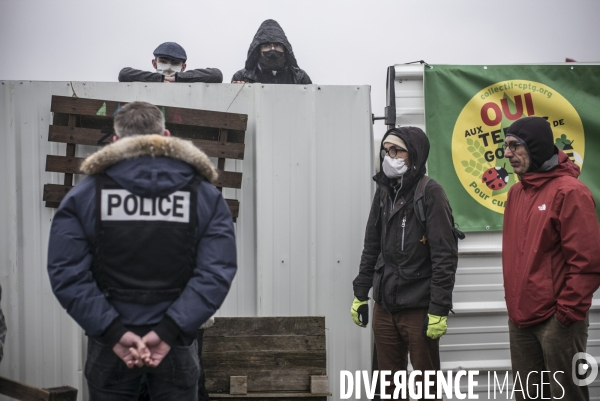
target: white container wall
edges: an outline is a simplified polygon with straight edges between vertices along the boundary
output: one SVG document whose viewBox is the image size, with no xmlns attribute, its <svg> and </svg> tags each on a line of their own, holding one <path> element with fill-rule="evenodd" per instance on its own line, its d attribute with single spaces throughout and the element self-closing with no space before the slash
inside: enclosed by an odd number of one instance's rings
<svg viewBox="0 0 600 401">
<path fill-rule="evenodd" d="M 352 323 L 349 311 L 352 298 L 352 280 L 357 273 L 365 226 L 373 192 L 370 88 L 366 86 L 180 84 L 0 81 L 0 130 L 2 137 L 0 180 L 0 283 L 3 289 L 2 306 L 8 325 L 4 359 L 0 365 L 0 375 L 40 387 L 69 385 L 80 389 L 80 400 L 86 400 L 83 374 L 85 335 L 60 306 L 51 291 L 46 270 L 48 235 L 54 209 L 45 208 L 42 198 L 43 184 L 61 182 L 64 175 L 45 172 L 46 154 L 65 154 L 65 145 L 47 142 L 48 128 L 52 120 L 50 105 L 52 95 L 70 96 L 121 101 L 145 100 L 154 104 L 249 114 L 244 161 L 227 161 L 226 169 L 243 172 L 242 190 L 225 190 L 224 196 L 238 198 L 242 204 L 236 226 L 239 269 L 231 291 L 218 316 L 279 316 L 322 315 L 326 316 L 328 367 L 332 399 L 339 399 L 339 371 L 369 369 L 371 365 L 371 331 L 360 329 Z M 85 157 L 95 149 L 78 146 L 77 156 Z"/>
<path fill-rule="evenodd" d="M 487 375 L 489 371 L 497 371 L 499 377 L 503 380 L 506 372 L 511 370 L 508 330 L 508 317 L 504 296 L 501 255 L 502 251 L 502 232 L 468 232 L 465 240 L 459 242 L 459 259 L 453 298 L 455 315 L 450 314 L 448 321 L 448 332 L 440 341 L 441 364 L 442 370 L 452 370 L 471 369 L 480 371 L 479 384 L 475 392 L 481 400 L 488 399 Z M 426 131 L 424 109 L 423 65 L 395 65 L 396 78 L 394 82 L 397 118 L 396 126 L 417 126 Z M 587 352 L 600 361 L 600 291 L 596 291 L 590 312 L 590 323 L 588 335 Z M 591 399 L 600 399 L 600 377 L 589 386 Z M 505 394 L 498 395 L 498 399 L 506 399 Z"/>
</svg>

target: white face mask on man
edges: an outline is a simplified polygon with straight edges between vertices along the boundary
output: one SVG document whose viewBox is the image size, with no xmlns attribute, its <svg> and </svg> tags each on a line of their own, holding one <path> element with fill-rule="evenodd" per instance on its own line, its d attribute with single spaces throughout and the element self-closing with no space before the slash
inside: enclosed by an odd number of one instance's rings
<svg viewBox="0 0 600 401">
<path fill-rule="evenodd" d="M 162 74 L 166 76 L 174 76 L 176 72 L 181 72 L 182 68 L 182 65 L 173 65 L 168 63 L 164 63 L 158 62 L 156 72 Z"/>
<path fill-rule="evenodd" d="M 386 154 L 383 161 L 383 171 L 385 175 L 389 178 L 396 178 L 400 177 L 408 171 L 408 167 L 405 162 L 405 159 L 401 158 L 392 158 Z"/>
</svg>

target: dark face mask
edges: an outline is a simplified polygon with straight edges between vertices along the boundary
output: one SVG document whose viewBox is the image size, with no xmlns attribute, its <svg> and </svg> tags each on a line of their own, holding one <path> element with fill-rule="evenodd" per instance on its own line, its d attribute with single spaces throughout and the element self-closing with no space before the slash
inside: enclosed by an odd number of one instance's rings
<svg viewBox="0 0 600 401">
<path fill-rule="evenodd" d="M 270 51 L 263 52 L 261 57 L 259 59 L 259 63 L 262 68 L 270 70 L 278 70 L 285 66 L 286 60 L 284 52 L 280 52 L 276 50 L 268 50 Z"/>
</svg>

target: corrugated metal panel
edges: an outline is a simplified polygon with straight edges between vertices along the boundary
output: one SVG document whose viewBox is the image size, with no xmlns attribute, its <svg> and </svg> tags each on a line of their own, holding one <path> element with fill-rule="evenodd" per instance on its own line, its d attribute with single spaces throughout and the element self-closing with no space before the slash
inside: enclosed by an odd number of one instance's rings
<svg viewBox="0 0 600 401">
<path fill-rule="evenodd" d="M 502 249 L 502 232 L 469 232 L 465 240 L 459 242 L 459 261 L 453 298 L 455 315 L 450 315 L 448 321 L 448 332 L 441 340 L 440 346 L 442 369 L 471 369 L 480 370 L 480 380 L 487 381 L 487 371 L 495 370 L 504 372 L 511 370 L 508 329 L 508 318 L 504 296 L 501 253 Z M 396 75 L 395 85 L 397 117 L 396 126 L 418 126 L 426 131 L 424 113 L 423 65 L 395 65 Z M 587 352 L 600 360 L 600 291 L 596 291 L 591 310 Z M 600 380 L 596 380 L 590 387 L 590 396 L 600 398 Z M 481 399 L 487 399 L 487 387 L 478 390 Z"/>
<path fill-rule="evenodd" d="M 225 196 L 241 199 L 241 210 L 236 226 L 239 268 L 233 287 L 219 314 L 223 316 L 326 315 L 328 368 L 331 391 L 337 399 L 339 369 L 359 370 L 370 366 L 371 331 L 358 329 L 351 321 L 348 310 L 352 299 L 351 283 L 357 271 L 365 225 L 372 195 L 370 87 L 355 87 L 188 84 L 166 85 L 162 84 L 72 83 L 60 82 L 5 81 L 0 84 L 0 122 L 3 133 L 3 167 L 0 172 L 0 254 L 0 283 L 4 290 L 2 305 L 9 327 L 4 359 L 0 367 L 1 375 L 42 387 L 69 385 L 84 389 L 83 375 L 85 338 L 79 328 L 62 309 L 51 292 L 45 268 L 48 236 L 53 210 L 43 207 L 42 190 L 44 183 L 60 183 L 63 174 L 44 173 L 46 154 L 64 154 L 65 146 L 47 142 L 51 94 L 125 101 L 142 100 L 163 105 L 245 113 L 249 115 L 245 161 L 227 162 L 227 170 L 244 171 L 242 190 L 226 190 Z M 77 156 L 86 157 L 94 148 L 78 147 Z"/>
<path fill-rule="evenodd" d="M 349 310 L 352 299 L 352 281 L 357 274 L 366 222 L 372 197 L 371 116 L 369 87 L 346 87 L 288 86 L 283 88 L 268 86 L 257 92 L 256 146 L 257 208 L 257 269 L 259 294 L 258 315 L 266 316 L 326 315 L 328 364 L 328 371 L 333 399 L 339 399 L 339 370 L 346 369 L 353 371 L 370 367 L 371 330 L 360 330 L 351 320 Z M 285 114 L 288 118 L 273 118 Z"/>
</svg>

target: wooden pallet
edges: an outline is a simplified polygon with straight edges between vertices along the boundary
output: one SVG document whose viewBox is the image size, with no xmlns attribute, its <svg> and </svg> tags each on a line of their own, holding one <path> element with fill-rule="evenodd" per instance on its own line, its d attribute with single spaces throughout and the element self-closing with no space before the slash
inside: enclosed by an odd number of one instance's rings
<svg viewBox="0 0 600 401">
<path fill-rule="evenodd" d="M 72 387 L 66 386 L 44 389 L 35 387 L 9 379 L 0 376 L 0 394 L 19 400 L 26 401 L 76 401 L 78 390 Z"/>
<path fill-rule="evenodd" d="M 66 155 L 47 155 L 45 170 L 49 172 L 65 173 L 63 185 L 53 184 L 45 184 L 43 191 L 43 200 L 46 206 L 56 208 L 64 197 L 73 186 L 73 174 L 81 174 L 80 165 L 84 159 L 75 157 L 76 145 L 103 146 L 111 143 L 114 134 L 113 125 L 113 116 L 126 102 L 58 96 L 52 96 L 51 109 L 53 116 L 53 123 L 49 128 L 48 141 L 66 143 Z M 189 139 L 210 157 L 218 158 L 218 179 L 214 186 L 220 188 L 242 188 L 242 173 L 225 171 L 225 159 L 243 160 L 245 148 L 244 141 L 248 115 L 193 109 L 158 106 L 164 114 L 167 128 L 173 136 Z M 237 219 L 239 212 L 239 201 L 234 199 L 226 199 L 233 217 Z"/>
<path fill-rule="evenodd" d="M 326 352 L 325 317 L 247 317 L 225 318 L 215 318 L 215 324 L 204 332 L 202 360 L 206 378 L 206 387 L 211 399 L 264 400 L 312 400 L 325 401 L 330 394 L 328 388 L 328 379 L 326 375 Z"/>
</svg>

